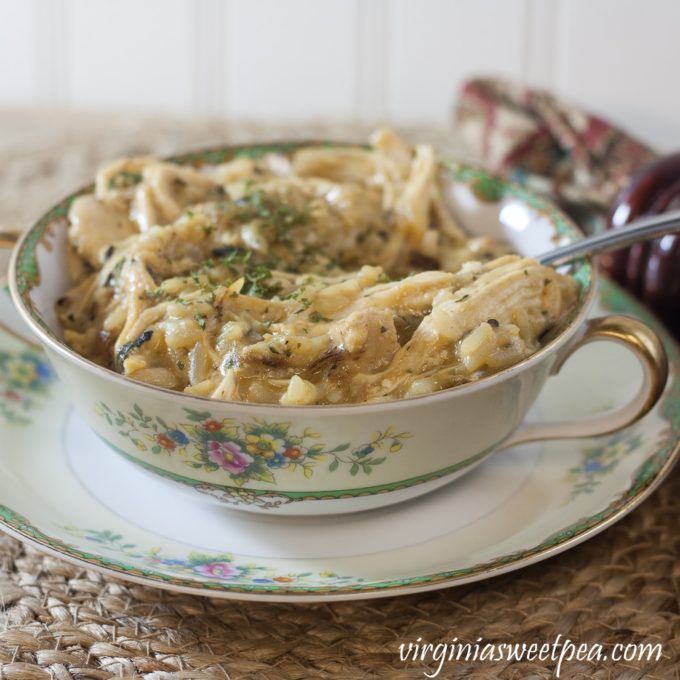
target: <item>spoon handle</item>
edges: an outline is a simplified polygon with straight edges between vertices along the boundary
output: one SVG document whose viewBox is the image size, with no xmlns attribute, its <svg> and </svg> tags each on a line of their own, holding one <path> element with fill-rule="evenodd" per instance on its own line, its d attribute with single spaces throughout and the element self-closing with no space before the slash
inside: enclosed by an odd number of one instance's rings
<svg viewBox="0 0 680 680">
<path fill-rule="evenodd" d="M 671 233 L 680 232 L 680 210 L 675 210 L 638 219 L 630 223 L 625 227 L 602 232 L 549 251 L 535 258 L 543 265 L 552 265 L 563 264 L 585 255 L 591 255 L 628 246 L 640 241 L 656 238 Z"/>
</svg>

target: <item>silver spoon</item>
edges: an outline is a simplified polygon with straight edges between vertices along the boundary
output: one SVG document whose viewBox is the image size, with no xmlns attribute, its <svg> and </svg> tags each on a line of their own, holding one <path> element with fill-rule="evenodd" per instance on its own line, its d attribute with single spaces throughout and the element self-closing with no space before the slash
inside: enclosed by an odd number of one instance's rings
<svg viewBox="0 0 680 680">
<path fill-rule="evenodd" d="M 554 265 L 563 264 L 586 255 L 591 255 L 628 246 L 638 242 L 655 238 L 672 233 L 680 232 L 680 209 L 638 219 L 623 227 L 602 232 L 549 251 L 534 258 L 544 265 Z"/>
</svg>

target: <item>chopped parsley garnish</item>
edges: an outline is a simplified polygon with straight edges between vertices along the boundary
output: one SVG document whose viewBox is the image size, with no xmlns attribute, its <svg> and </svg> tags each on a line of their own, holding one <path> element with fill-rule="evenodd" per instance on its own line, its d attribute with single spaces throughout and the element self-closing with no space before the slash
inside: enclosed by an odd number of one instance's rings
<svg viewBox="0 0 680 680">
<path fill-rule="evenodd" d="M 247 193 L 232 203 L 225 203 L 226 208 L 237 222 L 244 224 L 258 219 L 264 228 L 272 229 L 276 241 L 289 242 L 290 238 L 288 233 L 291 228 L 304 224 L 308 221 L 309 215 L 308 210 L 299 210 L 287 205 L 276 198 L 250 186 L 246 185 Z"/>
<path fill-rule="evenodd" d="M 314 311 L 309 314 L 309 318 L 312 322 L 317 323 L 323 321 L 328 322 L 332 320 L 321 315 L 319 311 Z"/>
<path fill-rule="evenodd" d="M 201 329 L 205 329 L 206 325 L 206 315 L 202 313 L 198 312 L 194 314 L 194 318 L 197 322 L 199 325 Z"/>
<path fill-rule="evenodd" d="M 270 298 L 282 290 L 282 286 L 279 282 L 272 283 L 268 283 L 272 277 L 271 270 L 263 265 L 256 265 L 245 270 L 243 274 L 245 281 L 243 288 L 241 290 L 241 294 L 250 295 L 255 297 Z"/>
<path fill-rule="evenodd" d="M 311 277 L 307 277 L 299 286 L 288 293 L 283 299 L 297 300 L 299 299 L 303 301 L 308 299 L 304 297 L 301 297 L 309 284 L 313 283 Z"/>
<path fill-rule="evenodd" d="M 109 190 L 124 189 L 134 186 L 142 181 L 142 177 L 141 173 L 127 171 L 123 170 L 110 178 L 108 185 Z"/>
<path fill-rule="evenodd" d="M 300 298 L 300 301 L 303 306 L 300 309 L 296 310 L 295 314 L 299 314 L 307 309 L 311 306 L 312 302 L 309 298 L 303 297 L 304 298 Z"/>
<path fill-rule="evenodd" d="M 107 286 L 111 286 L 120 274 L 126 261 L 126 257 L 121 257 L 116 263 L 107 278 L 104 285 Z"/>
<path fill-rule="evenodd" d="M 235 264 L 244 264 L 249 262 L 252 256 L 252 251 L 239 247 L 231 246 L 227 246 L 222 248 L 217 248 L 212 251 L 214 256 L 218 256 L 223 258 L 223 262 L 228 265 Z"/>
</svg>

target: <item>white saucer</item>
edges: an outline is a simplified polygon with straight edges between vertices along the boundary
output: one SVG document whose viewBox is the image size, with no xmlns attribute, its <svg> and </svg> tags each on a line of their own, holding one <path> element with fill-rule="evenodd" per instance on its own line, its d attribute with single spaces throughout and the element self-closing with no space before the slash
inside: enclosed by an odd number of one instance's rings
<svg viewBox="0 0 680 680">
<path fill-rule="evenodd" d="M 634 427 L 607 438 L 518 447 L 497 456 L 462 478 L 428 496 L 382 510 L 336 517 L 288 518 L 244 513 L 198 502 L 116 455 L 92 433 L 71 408 L 67 392 L 52 375 L 43 355 L 11 333 L 0 330 L 0 526 L 14 536 L 74 563 L 145 584 L 204 595 L 242 599 L 314 601 L 374 597 L 434 589 L 477 580 L 545 559 L 598 533 L 635 507 L 656 487 L 677 458 L 680 426 L 680 356 L 668 341 L 673 377 L 659 406 Z M 641 373 L 631 354 L 608 343 L 595 343 L 578 352 L 559 376 L 548 382 L 535 411 L 547 419 L 576 417 L 622 404 L 634 393 Z M 626 295 L 605 282 L 597 312 L 622 311 L 651 319 Z M 0 294 L 0 319 L 11 318 L 6 297 Z M 171 516 L 166 511 L 168 494 L 173 495 Z"/>
</svg>

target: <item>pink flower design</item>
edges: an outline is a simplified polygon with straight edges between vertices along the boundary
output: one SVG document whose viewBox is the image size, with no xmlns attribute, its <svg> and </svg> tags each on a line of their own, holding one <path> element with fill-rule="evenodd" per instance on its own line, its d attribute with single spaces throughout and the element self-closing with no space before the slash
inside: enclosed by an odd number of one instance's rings
<svg viewBox="0 0 680 680">
<path fill-rule="evenodd" d="M 253 462 L 253 458 L 246 453 L 244 453 L 238 445 L 232 442 L 221 442 L 212 440 L 208 444 L 208 458 L 213 462 L 233 474 L 239 474 Z"/>
<path fill-rule="evenodd" d="M 206 576 L 219 579 L 226 580 L 230 579 L 240 574 L 240 570 L 228 562 L 211 562 L 194 566 L 194 570 L 199 573 Z"/>
</svg>

